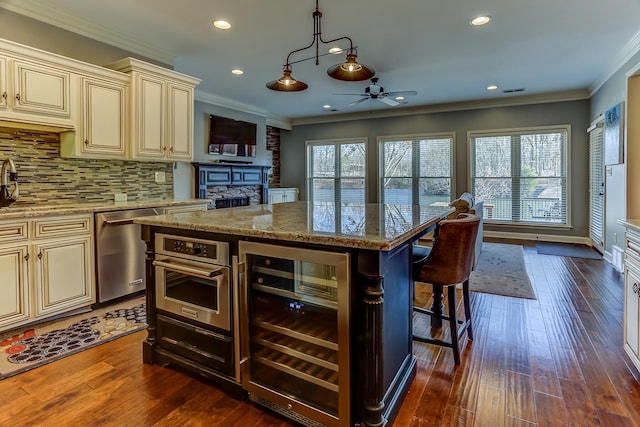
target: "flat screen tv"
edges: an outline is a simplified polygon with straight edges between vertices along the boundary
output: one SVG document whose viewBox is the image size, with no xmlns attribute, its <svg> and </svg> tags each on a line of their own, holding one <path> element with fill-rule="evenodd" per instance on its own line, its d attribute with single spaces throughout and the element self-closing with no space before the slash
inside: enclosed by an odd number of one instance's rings
<svg viewBox="0 0 640 427">
<path fill-rule="evenodd" d="M 257 124 L 220 116 L 210 115 L 210 125 L 208 151 L 209 154 L 256 157 L 256 142 Z"/>
</svg>

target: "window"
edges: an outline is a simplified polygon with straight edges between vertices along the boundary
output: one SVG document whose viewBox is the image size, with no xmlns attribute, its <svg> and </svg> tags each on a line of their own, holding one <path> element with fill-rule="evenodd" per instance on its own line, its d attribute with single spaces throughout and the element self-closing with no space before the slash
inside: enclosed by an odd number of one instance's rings
<svg viewBox="0 0 640 427">
<path fill-rule="evenodd" d="M 484 218 L 489 222 L 524 223 L 533 223 L 537 225 L 569 226 L 568 205 L 568 175 L 569 163 L 568 159 L 570 126 L 564 126 L 489 132 L 469 132 L 471 190 L 477 200 L 484 200 Z"/>
<path fill-rule="evenodd" d="M 379 138 L 380 164 L 380 202 L 385 203 L 419 205 L 428 205 L 439 202 L 448 203 L 452 200 L 453 176 L 453 161 L 454 133 L 449 134 L 404 136 Z"/>
<path fill-rule="evenodd" d="M 308 201 L 313 202 L 346 202 L 365 203 L 366 151 L 366 138 L 329 141 L 308 141 L 306 149 L 307 155 L 307 175 Z"/>
</svg>

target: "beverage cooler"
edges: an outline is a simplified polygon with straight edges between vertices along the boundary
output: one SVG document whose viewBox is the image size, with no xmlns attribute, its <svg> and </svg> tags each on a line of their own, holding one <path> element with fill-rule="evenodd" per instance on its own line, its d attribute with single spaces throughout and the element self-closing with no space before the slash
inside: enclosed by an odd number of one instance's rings
<svg viewBox="0 0 640 427">
<path fill-rule="evenodd" d="M 350 422 L 350 315 L 349 254 L 240 241 L 239 246 L 241 269 L 241 313 L 247 313 L 241 318 L 242 358 L 241 365 L 243 386 L 249 393 L 249 398 L 307 426 L 348 426 Z"/>
</svg>

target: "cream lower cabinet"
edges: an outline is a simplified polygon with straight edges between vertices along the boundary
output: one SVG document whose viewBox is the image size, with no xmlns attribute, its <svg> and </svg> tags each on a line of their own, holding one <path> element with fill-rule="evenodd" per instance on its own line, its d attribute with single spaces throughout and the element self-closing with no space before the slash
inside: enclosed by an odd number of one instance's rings
<svg viewBox="0 0 640 427">
<path fill-rule="evenodd" d="M 640 369 L 640 294 L 640 235 L 628 230 L 626 234 L 625 263 L 625 278 L 624 285 L 625 289 L 624 302 L 624 349 L 637 368 Z"/>
<path fill-rule="evenodd" d="M 56 240 L 40 243 L 33 246 L 37 260 L 35 264 L 34 303 L 35 309 L 34 316 L 41 317 L 56 314 L 90 304 L 94 302 L 93 294 L 91 237 L 86 236 L 74 239 Z"/>
<path fill-rule="evenodd" d="M 30 319 L 31 313 L 29 295 L 29 277 L 26 259 L 28 256 L 28 245 L 22 245 L 20 246 L 0 246 L 0 294 L 0 330 L 4 330 L 13 325 L 24 323 Z"/>
<path fill-rule="evenodd" d="M 88 306 L 95 302 L 94 278 L 93 239 L 92 231 L 93 219 L 91 215 L 75 215 L 42 218 L 19 222 L 0 221 L 0 295 L 0 330 L 6 330 L 28 323 Z"/>
<path fill-rule="evenodd" d="M 298 188 L 270 188 L 268 191 L 269 196 L 268 196 L 270 204 L 297 201 L 299 192 Z"/>
</svg>

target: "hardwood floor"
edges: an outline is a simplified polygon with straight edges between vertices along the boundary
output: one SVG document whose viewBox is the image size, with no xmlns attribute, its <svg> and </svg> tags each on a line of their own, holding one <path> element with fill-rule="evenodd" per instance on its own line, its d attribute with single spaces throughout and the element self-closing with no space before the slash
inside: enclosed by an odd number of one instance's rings
<svg viewBox="0 0 640 427">
<path fill-rule="evenodd" d="M 617 426 L 640 426 L 640 375 L 622 350 L 623 278 L 607 263 L 600 260 L 569 258 L 537 254 L 534 244 L 525 244 L 525 258 L 538 300 L 527 300 L 472 292 L 474 341 L 467 344 L 462 355 L 462 364 L 455 369 L 451 350 L 415 342 L 419 370 L 394 425 L 414 427 L 433 426 Z M 78 426 L 82 425 L 145 426 L 290 426 L 294 424 L 250 402 L 235 400 L 210 384 L 171 369 L 142 364 L 141 343 L 147 332 L 139 332 L 13 377 L 0 381 L 0 425 Z"/>
</svg>

